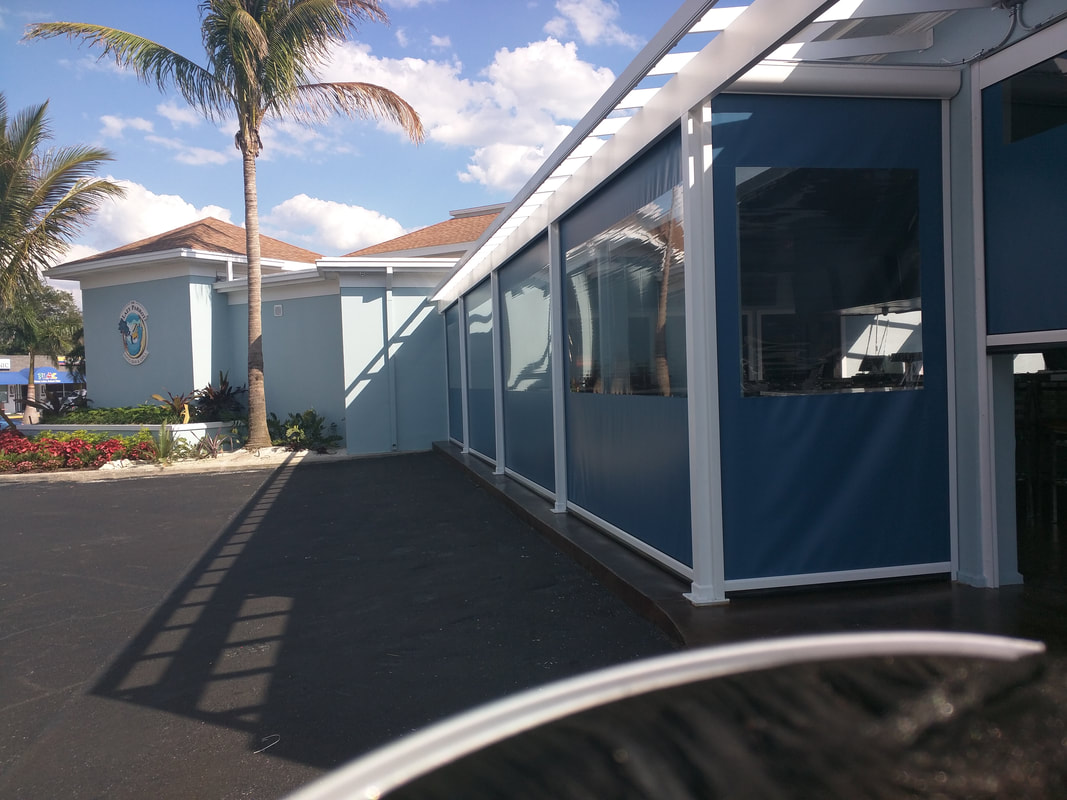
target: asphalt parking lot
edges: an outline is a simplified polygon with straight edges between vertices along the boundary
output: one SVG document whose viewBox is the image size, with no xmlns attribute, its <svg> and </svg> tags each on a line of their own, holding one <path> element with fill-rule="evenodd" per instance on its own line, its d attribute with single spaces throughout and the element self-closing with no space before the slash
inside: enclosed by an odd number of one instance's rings
<svg viewBox="0 0 1067 800">
<path fill-rule="evenodd" d="M 438 719 L 520 690 L 593 669 L 671 651 L 674 644 L 461 472 L 433 453 L 209 473 L 177 473 L 127 479 L 3 482 L 0 557 L 0 798 L 278 798 L 349 759 Z"/>
</svg>

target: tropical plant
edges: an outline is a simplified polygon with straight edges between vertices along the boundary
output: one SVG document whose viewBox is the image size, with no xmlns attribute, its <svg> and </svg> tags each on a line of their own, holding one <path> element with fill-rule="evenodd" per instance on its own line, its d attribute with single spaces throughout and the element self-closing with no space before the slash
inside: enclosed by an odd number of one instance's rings
<svg viewBox="0 0 1067 800">
<path fill-rule="evenodd" d="M 327 452 L 330 448 L 334 448 L 342 441 L 342 437 L 336 433 L 336 425 L 332 423 L 327 427 L 325 418 L 310 408 L 302 413 L 292 412 L 283 423 L 273 412 L 267 417 L 273 445 L 285 447 L 293 451 L 310 450 L 321 453 Z"/>
<path fill-rule="evenodd" d="M 183 424 L 187 424 L 190 419 L 190 412 L 189 407 L 194 398 L 194 393 L 185 394 L 187 393 L 173 394 L 168 391 L 166 399 L 160 394 L 155 394 L 151 395 L 152 399 L 157 401 L 163 408 L 167 410 L 167 416 L 170 421 L 177 421 Z"/>
<path fill-rule="evenodd" d="M 220 371 L 218 386 L 210 384 L 192 393 L 197 419 L 205 422 L 222 421 L 236 418 L 242 415 L 245 408 L 239 396 L 248 392 L 247 387 L 236 387 L 229 385 L 228 374 Z"/>
<path fill-rule="evenodd" d="M 270 444 L 266 413 L 261 312 L 261 261 L 255 160 L 262 150 L 261 127 L 268 115 L 286 115 L 305 123 L 323 120 L 334 114 L 390 119 L 399 124 L 415 143 L 425 136 L 419 116 L 407 102 L 384 87 L 362 82 L 322 82 L 317 76 L 333 46 L 342 42 L 364 20 L 387 22 L 380 0 L 203 0 L 199 3 L 202 36 L 207 58 L 206 68 L 144 37 L 100 25 L 66 22 L 36 23 L 27 28 L 26 39 L 66 37 L 101 49 L 101 58 L 110 57 L 162 91 L 172 85 L 188 103 L 210 119 L 221 120 L 235 113 L 238 127 L 234 143 L 242 154 L 248 282 L 248 328 L 249 434 L 246 447 L 254 450 Z"/>
<path fill-rule="evenodd" d="M 22 298 L 35 294 L 41 286 L 41 271 L 56 262 L 66 251 L 71 241 L 84 230 L 91 216 L 103 200 L 122 195 L 123 189 L 112 181 L 92 177 L 99 166 L 112 158 L 109 152 L 99 148 L 80 146 L 42 149 L 53 136 L 46 116 L 48 103 L 30 107 L 9 118 L 4 94 L 0 92 L 0 307 L 10 307 Z"/>
<path fill-rule="evenodd" d="M 155 461 L 158 457 L 157 445 L 151 434 L 146 430 L 128 438 L 88 433 L 84 431 L 61 433 L 44 432 L 32 438 L 18 435 L 11 431 L 0 431 L 0 473 L 15 472 L 19 473 L 62 470 L 95 469 L 114 459 L 127 459 L 135 461 Z"/>
</svg>

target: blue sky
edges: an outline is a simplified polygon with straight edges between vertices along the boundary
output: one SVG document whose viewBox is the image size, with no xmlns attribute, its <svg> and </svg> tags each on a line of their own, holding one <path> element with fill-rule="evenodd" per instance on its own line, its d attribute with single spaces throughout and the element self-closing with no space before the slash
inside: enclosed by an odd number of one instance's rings
<svg viewBox="0 0 1067 800">
<path fill-rule="evenodd" d="M 335 120 L 311 129 L 278 119 L 268 122 L 258 173 L 262 232 L 328 255 L 339 255 L 448 218 L 449 210 L 507 201 L 676 9 L 675 3 L 621 0 L 384 0 L 390 25 L 368 24 L 323 67 L 326 79 L 368 81 L 390 87 L 415 106 L 428 130 L 428 141 L 416 149 L 393 128 L 371 121 Z M 59 20 L 106 24 L 147 36 L 203 64 L 197 0 L 0 0 L 0 72 L 9 114 L 47 99 L 57 145 L 94 144 L 106 146 L 116 158 L 101 172 L 127 183 L 127 199 L 106 206 L 67 258 L 82 257 L 183 225 L 207 214 L 243 224 L 240 159 L 233 145 L 234 123 L 213 124 L 196 116 L 175 93 L 163 94 L 97 58 L 95 52 L 65 40 L 20 42 L 28 22 Z"/>
</svg>

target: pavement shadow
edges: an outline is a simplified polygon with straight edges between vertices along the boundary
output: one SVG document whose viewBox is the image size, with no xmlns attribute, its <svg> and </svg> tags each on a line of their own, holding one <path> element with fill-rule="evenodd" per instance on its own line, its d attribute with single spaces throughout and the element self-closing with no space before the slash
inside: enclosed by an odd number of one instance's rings
<svg viewBox="0 0 1067 800">
<path fill-rule="evenodd" d="M 248 749 L 326 769 L 437 719 L 522 689 L 600 667 L 670 651 L 672 643 L 453 466 L 431 453 L 284 467 L 278 469 L 210 547 L 95 685 L 93 694 L 246 732 Z"/>
</svg>

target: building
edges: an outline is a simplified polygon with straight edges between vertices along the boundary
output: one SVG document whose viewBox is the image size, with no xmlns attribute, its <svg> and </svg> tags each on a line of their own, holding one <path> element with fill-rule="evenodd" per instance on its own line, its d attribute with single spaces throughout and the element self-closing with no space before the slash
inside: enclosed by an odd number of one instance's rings
<svg viewBox="0 0 1067 800">
<path fill-rule="evenodd" d="M 1067 346 L 1062 185 L 1067 174 L 1067 21 L 1064 1 L 917 0 L 842 2 L 755 0 L 739 8 L 692 0 L 685 3 L 487 230 L 436 295 L 447 322 L 451 440 L 544 495 L 558 512 L 574 513 L 690 582 L 694 604 L 720 603 L 733 591 L 935 574 L 990 588 L 1020 581 L 1016 487 L 1033 496 L 1031 511 L 1057 519 L 1057 489 L 1067 478 L 1056 459 L 1067 414 L 1055 414 L 1053 371 L 1033 378 L 1042 411 L 1026 414 L 1035 438 L 1033 468 L 1016 470 L 1016 355 Z"/>
<path fill-rule="evenodd" d="M 496 215 L 494 209 L 476 209 L 376 248 L 374 253 L 331 258 L 263 236 L 262 241 L 263 332 L 268 409 L 280 418 L 312 407 L 337 429 L 351 454 L 425 449 L 446 435 L 445 421 L 443 325 L 429 296 L 468 245 Z M 90 396 L 96 407 L 135 405 L 151 401 L 152 394 L 183 394 L 216 382 L 221 371 L 238 387 L 247 381 L 247 290 L 244 228 L 211 218 L 52 269 L 49 276 L 81 282 Z"/>
</svg>

